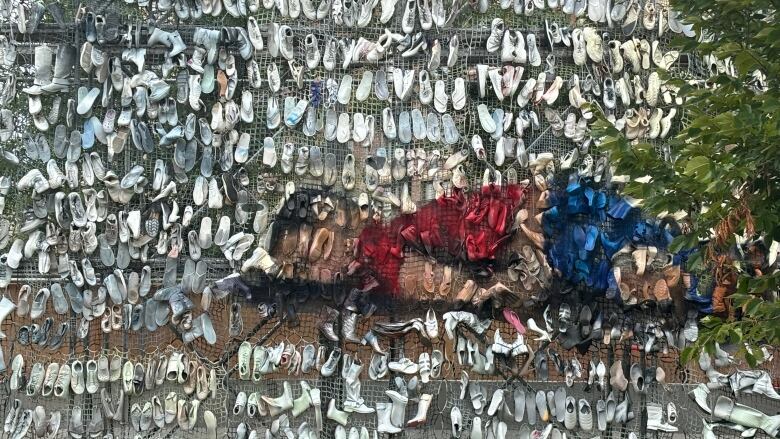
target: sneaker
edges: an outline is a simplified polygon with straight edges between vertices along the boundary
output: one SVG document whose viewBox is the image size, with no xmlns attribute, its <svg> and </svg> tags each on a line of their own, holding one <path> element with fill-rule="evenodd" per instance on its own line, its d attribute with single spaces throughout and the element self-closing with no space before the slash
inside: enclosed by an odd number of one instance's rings
<svg viewBox="0 0 780 439">
<path fill-rule="evenodd" d="M 494 53 L 501 49 L 502 43 L 502 38 L 505 32 L 504 25 L 504 21 L 500 18 L 494 18 L 491 24 L 491 32 L 487 40 L 486 44 L 486 48 L 489 53 Z"/>
</svg>

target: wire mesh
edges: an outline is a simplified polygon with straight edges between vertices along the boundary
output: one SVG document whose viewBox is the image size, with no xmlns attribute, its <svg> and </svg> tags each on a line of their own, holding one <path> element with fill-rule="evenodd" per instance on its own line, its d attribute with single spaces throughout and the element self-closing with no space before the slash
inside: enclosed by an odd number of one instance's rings
<svg viewBox="0 0 780 439">
<path fill-rule="evenodd" d="M 438 112 L 415 97 L 405 101 L 398 99 L 392 79 L 388 81 L 389 100 L 381 101 L 372 92 L 366 100 L 316 106 L 316 120 L 325 121 L 329 113 L 374 116 L 374 135 L 372 143 L 327 141 L 320 133 L 310 138 L 299 126 L 270 129 L 265 124 L 269 100 L 273 95 L 282 109 L 286 97 L 313 100 L 312 86 L 324 88 L 329 80 L 342 81 L 343 70 L 328 71 L 322 66 L 304 73 L 303 86 L 298 88 L 287 63 L 263 50 L 254 54 L 264 80 L 259 90 L 248 87 L 245 62 L 235 53 L 237 76 L 236 98 L 245 90 L 251 91 L 255 123 L 240 123 L 235 131 L 250 135 L 249 161 L 241 165 L 232 161 L 226 135 L 221 146 L 197 144 L 195 169 L 178 182 L 175 200 L 180 209 L 193 205 L 191 226 L 180 231 L 183 240 L 207 217 L 214 219 L 213 232 L 221 215 L 231 218 L 231 234 L 242 232 L 254 235 L 251 218 L 245 225 L 237 223 L 235 205 L 216 209 L 195 206 L 194 183 L 204 157 L 225 158 L 226 170 L 216 163 L 209 178 L 247 171 L 246 206 L 256 206 L 262 199 L 273 211 L 284 199 L 285 182 L 293 181 L 297 188 L 314 191 L 355 213 L 357 193 L 366 192 L 363 164 L 367 157 L 401 148 L 405 155 L 423 150 L 429 158 L 437 149 L 443 157 L 467 146 L 475 134 L 482 137 L 489 163 L 495 155 L 496 141 L 482 130 L 475 110 L 478 102 L 517 116 L 522 110 L 514 99 L 499 101 L 491 92 L 488 80 L 486 97 L 480 99 L 476 65 L 502 66 L 500 53 L 487 53 L 486 42 L 493 17 L 503 17 L 507 28 L 535 33 L 542 61 L 550 54 L 555 55 L 555 73 L 566 81 L 576 73 L 581 81 L 591 75 L 599 84 L 608 75 L 602 67 L 573 65 L 570 48 L 559 45 L 550 51 L 545 33 L 546 19 L 562 25 L 589 25 L 585 19 L 573 20 L 558 11 L 537 11 L 530 16 L 517 16 L 493 3 L 484 15 L 465 11 L 452 28 L 425 32 L 429 49 L 439 40 L 443 63 L 454 34 L 460 38 L 460 56 L 453 67 L 430 70 L 431 81 L 443 80 L 450 94 L 456 77 L 466 80 L 468 103 L 463 112 L 448 108 L 461 139 L 453 146 L 414 137 L 406 144 L 387 139 L 382 132 L 382 111 L 389 107 L 397 119 L 418 109 L 424 117 Z M 329 296 L 324 287 L 289 285 L 290 291 L 313 300 L 297 304 L 299 325 L 291 327 L 279 317 L 259 322 L 254 301 L 235 295 L 212 301 L 208 311 L 218 339 L 212 346 L 200 338 L 189 344 L 182 344 L 180 331 L 171 325 L 149 330 L 102 332 L 100 317 L 92 320 L 83 340 L 76 335 L 82 316 L 45 313 L 52 318 L 52 331 L 64 322 L 70 325 L 60 349 L 19 344 L 19 329 L 34 324 L 26 317 L 3 321 L 3 330 L 9 337 L 5 357 L 8 368 L 16 352 L 23 352 L 27 371 L 36 363 L 86 361 L 105 355 L 143 364 L 178 350 L 216 373 L 216 396 L 205 399 L 199 413 L 209 410 L 217 417 L 218 433 L 233 438 L 240 423 L 259 433 L 271 427 L 272 419 L 232 415 L 236 397 L 241 391 L 273 397 L 281 395 L 284 382 L 302 379 L 322 391 L 323 414 L 332 398 L 343 408 L 345 380 L 339 374 L 325 379 L 315 372 L 301 377 L 280 370 L 257 383 L 237 379 L 235 351 L 243 340 L 266 346 L 293 345 L 299 352 L 306 345 L 340 347 L 344 353 L 361 358 L 367 367 L 371 347 L 326 341 L 317 330 L 319 296 Z M 677 352 L 643 356 L 637 349 L 638 340 L 607 346 L 596 343 L 583 354 L 562 349 L 557 342 L 547 346 L 528 340 L 532 348 L 567 362 L 578 361 L 584 372 L 567 391 L 578 399 L 586 398 L 594 408 L 606 391 L 586 390 L 589 360 L 600 359 L 609 365 L 618 357 L 628 364 L 659 365 L 665 369 L 670 392 L 653 383 L 646 395 L 633 395 L 635 419 L 617 430 L 620 437 L 641 429 L 644 402 L 675 402 L 680 417 L 677 424 L 687 436 L 698 436 L 701 426 L 687 391 L 706 377 L 698 370 L 678 366 Z M 523 385 L 496 375 L 483 376 L 451 359 L 444 366 L 443 379 L 424 385 L 416 392 L 434 395 L 425 426 L 407 430 L 395 437 L 448 437 L 451 408 L 457 406 L 463 415 L 463 432 L 470 432 L 477 415 L 471 401 L 459 399 L 461 370 L 468 370 L 472 385 L 482 385 L 487 402 L 497 387 L 509 389 Z M 425 266 L 431 264 L 437 292 L 444 281 L 445 266 L 452 268 L 450 298 L 473 276 L 468 267 L 453 258 L 437 258 L 437 263 L 407 248 L 400 271 L 406 301 L 387 304 L 393 320 L 418 315 L 427 304 L 437 305 L 436 296 L 423 289 Z M 351 259 L 351 244 L 363 225 L 340 227 L 335 212 L 316 226 L 338 230 L 331 259 L 313 265 L 296 251 L 280 255 L 279 260 L 294 265 L 294 277 L 346 290 L 354 280 L 337 281 Z M 310 172 L 285 174 L 262 164 L 262 141 L 272 136 L 279 156 L 285 143 L 298 147 L 318 148 L 335 156 L 336 184 L 329 188 Z M 107 29 L 123 33 L 127 25 L 154 20 L 161 29 L 178 31 L 190 45 L 197 25 L 180 22 L 171 11 L 162 11 L 156 1 L 145 7 L 104 2 L 87 2 L 94 12 L 107 15 Z M 292 20 L 261 8 L 254 16 L 264 27 L 273 22 L 293 24 L 297 56 L 305 53 L 304 36 L 313 34 L 321 44 L 329 38 L 354 38 L 359 35 L 373 41 L 385 33 L 375 10 L 373 24 L 359 30 L 338 26 L 329 18 L 315 24 Z M 76 26 L 56 27 L 47 20 L 34 35 L 17 35 L 17 87 L 30 85 L 34 48 L 41 44 L 73 44 L 80 50 L 84 35 Z M 66 400 L 27 396 L 5 389 L 4 413 L 9 401 L 19 397 L 27 409 L 42 404 L 49 413 L 59 409 L 64 419 L 57 437 L 68 437 L 69 410 L 78 405 L 85 426 L 101 408 L 98 394 L 73 396 Z M 103 145 L 92 149 L 121 179 L 134 166 L 141 165 L 150 178 L 158 160 L 172 165 L 176 148 L 156 146 L 152 154 L 137 150 L 129 140 L 121 156 L 111 158 Z M 525 110 L 534 111 L 540 122 L 522 135 L 529 153 L 551 152 L 558 158 L 579 145 L 557 134 L 544 115 L 545 105 L 533 104 Z M 184 244 L 180 258 L 170 261 L 149 242 L 145 260 L 136 253 L 123 268 L 126 275 L 149 265 L 154 289 L 162 285 L 166 272 L 175 266 L 177 279 L 183 275 L 192 255 Z M 399 197 L 407 183 L 413 200 L 420 205 L 435 199 L 434 179 L 446 182 L 453 176 L 442 169 L 431 178 L 380 179 L 380 186 Z M 376 64 L 358 63 L 349 67 L 354 90 L 365 72 L 384 70 L 391 79 L 393 69 L 423 71 L 430 60 L 430 49 L 410 58 L 391 57 Z M 14 115 L 19 132 L 4 148 L 16 152 L 22 163 L 3 172 L 15 182 L 31 167 L 43 169 L 46 164 L 23 153 L 25 137 L 37 133 L 24 111 Z M 389 345 L 390 359 L 405 357 L 416 361 L 421 353 L 448 350 L 444 341 L 432 344 L 413 333 Z M 364 367 L 361 394 L 370 408 L 388 400 L 385 390 L 398 388 L 394 374 L 388 380 L 371 381 Z M 33 292 L 50 285 L 56 272 L 41 274 L 33 260 L 13 271 L 14 284 L 29 284 Z M 65 122 L 67 98 L 75 96 L 77 86 L 100 87 L 93 76 L 75 67 L 75 83 L 62 97 L 59 118 L 43 136 L 53 146 L 55 126 Z M 235 271 L 216 246 L 202 250 L 209 283 Z M 134 404 L 144 405 L 154 394 L 162 398 L 172 391 L 181 393 L 179 384 L 168 383 L 129 397 L 125 405 L 127 419 Z M 125 205 L 108 202 L 110 212 L 146 211 L 155 195 L 147 189 Z M 6 218 L 28 212 L 33 200 L 27 193 L 4 198 Z M 533 372 L 526 383 L 536 390 L 553 390 L 562 385 L 564 376 L 552 366 L 548 382 Z M 206 436 L 202 415 L 193 430 L 185 431 L 175 426 L 144 434 L 148 437 Z M 684 54 L 671 70 L 673 77 L 701 78 L 703 69 Z M 487 165 L 470 154 L 464 164 L 471 188 L 479 188 Z M 199 19 L 198 27 L 244 26 L 246 22 L 226 15 Z M 146 67 L 161 76 L 165 58 L 163 49 L 147 48 Z M 355 158 L 355 189 L 346 191 L 340 177 L 348 154 Z M 264 69 L 275 62 L 282 76 L 282 89 L 274 95 L 269 91 Z M 506 181 L 513 169 L 519 182 L 533 175 L 511 158 L 498 168 Z M 229 335 L 231 305 L 240 304 L 244 330 L 237 338 Z M 377 416 L 352 414 L 348 427 L 377 429 Z M 90 258 L 101 279 L 113 271 L 95 255 L 72 252 L 70 259 Z M 670 48 L 671 33 L 659 37 L 639 27 L 634 37 L 658 41 L 662 49 Z M 552 107 L 562 118 L 574 111 L 567 103 L 565 84 Z M 755 395 L 739 401 L 775 413 L 774 405 Z M 196 115 L 210 121 L 214 95 L 202 95 L 205 105 Z M 531 242 L 519 235 L 496 258 L 505 260 L 511 250 Z M 540 192 L 531 184 L 528 195 L 530 216 L 535 215 Z M 135 433 L 125 424 L 110 423 L 115 437 L 131 437 Z M 301 423 L 314 424 L 313 413 L 309 411 L 290 422 L 294 432 Z M 515 332 L 509 325 L 495 320 L 486 335 L 498 328 L 506 336 Z M 492 277 L 514 288 L 522 287 L 501 270 Z M 122 57 L 121 47 L 107 44 L 100 47 L 110 57 Z M 522 78 L 536 78 L 548 65 L 526 68 Z M 639 309 L 626 319 L 641 321 L 657 317 Z M 625 41 L 615 29 L 598 24 L 598 32 Z M 357 333 L 366 333 L 378 318 L 360 320 Z M 334 437 L 336 426 L 328 420 L 320 438 Z M 402 4 L 387 29 L 400 30 Z M 416 416 L 417 404 L 412 399 L 406 407 L 405 420 Z M 679 108 L 671 133 L 685 120 L 684 108 Z M 624 313 L 608 303 L 598 304 L 603 313 Z M 284 228 L 286 234 L 300 239 L 297 223 Z M 103 121 L 106 109 L 96 104 L 91 114 Z M 41 105 L 48 112 L 55 97 L 43 96 Z M 395 215 L 385 206 L 379 206 L 385 222 Z M 191 294 L 197 313 L 203 312 L 199 296 Z M 119 390 L 119 382 L 105 386 L 113 397 Z M 166 79 L 175 97 L 176 74 Z M 192 111 L 179 104 L 179 120 Z M 82 117 L 67 131 L 84 129 Z M 619 118 L 626 110 L 619 101 L 614 115 Z M 511 434 L 521 426 L 506 418 Z M 541 309 L 526 312 L 540 321 Z M 107 106 L 118 109 L 118 93 Z M 14 104 L 23 110 L 26 104 L 18 96 Z M 661 153 L 663 139 L 651 141 Z M 106 233 L 106 224 L 100 223 L 96 234 Z M 300 385 L 293 385 L 293 396 L 299 396 Z M 639 74 L 645 84 L 649 70 Z M 65 10 L 69 21 L 75 8 Z M 592 91 L 586 97 L 600 100 Z M 13 287 L 6 292 L 15 299 Z M 270 289 L 261 296 L 274 296 Z"/>
</svg>

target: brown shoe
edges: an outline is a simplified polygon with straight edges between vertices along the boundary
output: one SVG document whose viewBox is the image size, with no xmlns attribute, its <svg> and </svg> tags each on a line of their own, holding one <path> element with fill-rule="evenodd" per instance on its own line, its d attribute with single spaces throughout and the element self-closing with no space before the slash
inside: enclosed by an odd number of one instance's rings
<svg viewBox="0 0 780 439">
<path fill-rule="evenodd" d="M 469 303 L 471 301 L 477 290 L 477 284 L 472 280 L 467 280 L 460 291 L 457 294 L 455 298 L 456 307 L 461 308 L 465 303 Z"/>
<path fill-rule="evenodd" d="M 324 260 L 328 259 L 332 251 L 334 238 L 335 237 L 334 233 L 325 227 L 317 229 L 314 235 L 308 257 L 310 262 L 315 262 L 321 258 Z"/>
<path fill-rule="evenodd" d="M 361 219 L 361 213 L 358 205 L 352 202 L 348 202 L 349 218 L 349 228 L 355 230 L 359 228 L 362 222 Z"/>
<path fill-rule="evenodd" d="M 309 251 L 309 243 L 311 239 L 312 233 L 312 226 L 303 222 L 299 227 L 299 235 L 297 247 L 297 251 L 298 255 L 302 258 L 307 258 Z"/>
<path fill-rule="evenodd" d="M 654 302 L 655 298 L 653 294 L 653 288 L 651 288 L 650 284 L 647 280 L 643 282 L 642 291 L 642 302 Z"/>
<path fill-rule="evenodd" d="M 514 222 L 513 229 L 520 228 L 523 232 L 529 239 L 532 242 L 540 249 L 544 249 L 544 243 L 545 241 L 543 233 L 534 231 L 529 228 L 528 223 L 529 214 L 526 209 L 522 209 L 516 214 Z"/>
<path fill-rule="evenodd" d="M 336 207 L 336 216 L 335 223 L 341 227 L 345 227 L 347 223 L 348 219 L 348 211 L 349 207 L 346 199 L 342 198 L 337 200 Z"/>
<path fill-rule="evenodd" d="M 449 296 L 451 292 L 452 268 L 451 266 L 445 266 L 443 271 L 443 275 L 442 280 L 439 287 L 439 294 L 445 297 Z"/>
<path fill-rule="evenodd" d="M 681 271 L 679 265 L 669 265 L 663 269 L 663 274 L 666 281 L 667 286 L 671 288 L 675 287 L 679 283 L 681 276 Z"/>
<path fill-rule="evenodd" d="M 636 290 L 630 288 L 629 283 L 621 282 L 619 285 L 620 292 L 622 301 L 623 301 L 624 305 L 633 305 L 637 304 L 638 300 L 636 296 Z"/>
<path fill-rule="evenodd" d="M 423 282 L 423 286 L 425 290 L 429 293 L 433 293 L 435 290 L 433 265 L 429 262 L 425 262 L 425 270 Z"/>
<path fill-rule="evenodd" d="M 407 274 L 404 279 L 404 288 L 407 293 L 416 298 L 418 291 L 418 285 L 417 276 L 413 274 Z"/>
<path fill-rule="evenodd" d="M 682 273 L 682 277 L 681 275 L 683 285 L 687 291 L 691 288 L 691 274 L 689 273 Z"/>
<path fill-rule="evenodd" d="M 482 305 L 486 301 L 489 299 L 488 290 L 484 288 L 478 287 L 472 296 L 471 301 L 472 306 L 478 307 Z"/>
<path fill-rule="evenodd" d="M 727 287 L 723 285 L 719 285 L 714 288 L 712 296 L 712 308 L 714 313 L 719 314 L 727 312 L 726 306 L 725 299 L 728 293 Z"/>
<path fill-rule="evenodd" d="M 278 277 L 285 279 L 292 279 L 294 275 L 294 266 L 293 264 L 288 262 L 284 262 L 279 273 Z"/>
<path fill-rule="evenodd" d="M 492 306 L 497 309 L 502 307 L 504 303 L 508 303 L 510 298 L 514 295 L 513 291 L 502 283 L 498 282 L 487 290 L 481 289 L 473 296 L 471 302 L 476 308 L 480 308 L 490 301 Z"/>
<path fill-rule="evenodd" d="M 671 301 L 670 293 L 668 285 L 666 279 L 659 279 L 655 284 L 653 291 L 655 298 L 659 303 L 663 303 Z"/>
<path fill-rule="evenodd" d="M 533 231 L 525 224 L 521 224 L 520 227 L 523 232 L 529 239 L 534 245 L 540 249 L 544 249 L 544 245 L 545 241 L 543 233 L 539 232 Z"/>
<path fill-rule="evenodd" d="M 217 76 L 216 81 L 217 79 L 219 97 L 221 98 L 226 96 L 228 81 L 226 74 L 222 70 L 218 70 Z"/>
<path fill-rule="evenodd" d="M 287 227 L 282 233 L 284 233 L 283 237 L 281 240 L 281 249 L 282 253 L 286 256 L 292 256 L 296 250 L 298 246 L 298 241 L 299 231 L 295 228 L 291 227 Z"/>
</svg>

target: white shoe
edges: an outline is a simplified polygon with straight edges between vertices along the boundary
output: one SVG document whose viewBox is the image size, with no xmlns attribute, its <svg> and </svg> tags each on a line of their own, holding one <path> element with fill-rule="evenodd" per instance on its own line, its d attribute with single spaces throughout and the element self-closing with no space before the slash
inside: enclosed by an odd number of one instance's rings
<svg viewBox="0 0 780 439">
<path fill-rule="evenodd" d="M 537 45 L 535 34 L 529 32 L 526 37 L 527 49 L 527 55 L 528 61 L 532 66 L 537 67 L 541 66 L 542 61 Z"/>
<path fill-rule="evenodd" d="M 417 9 L 416 2 L 417 0 L 406 0 L 405 10 L 403 14 L 401 26 L 402 26 L 402 31 L 406 34 L 413 34 L 417 20 L 416 17 Z"/>
<path fill-rule="evenodd" d="M 491 24 L 491 32 L 487 39 L 486 46 L 486 50 L 490 53 L 494 53 L 501 49 L 502 45 L 502 38 L 505 32 L 504 21 L 500 18 L 494 18 Z"/>
</svg>

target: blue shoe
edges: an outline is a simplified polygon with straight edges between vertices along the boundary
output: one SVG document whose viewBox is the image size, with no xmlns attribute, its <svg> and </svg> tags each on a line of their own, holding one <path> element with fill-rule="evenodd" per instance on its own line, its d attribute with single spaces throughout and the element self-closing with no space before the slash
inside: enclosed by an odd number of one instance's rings
<svg viewBox="0 0 780 439">
<path fill-rule="evenodd" d="M 637 201 L 626 197 L 622 197 L 621 199 L 611 205 L 607 213 L 611 217 L 617 219 L 625 219 L 634 207 L 638 205 Z"/>
<path fill-rule="evenodd" d="M 587 207 L 585 206 L 584 199 L 581 194 L 569 194 L 567 202 L 567 213 L 570 215 L 582 214 L 587 213 Z"/>
<path fill-rule="evenodd" d="M 607 198 L 606 193 L 602 191 L 598 191 L 596 194 L 595 200 L 593 204 L 593 207 L 597 209 L 604 209 L 606 206 L 607 202 Z"/>
<path fill-rule="evenodd" d="M 607 286 L 608 281 L 608 277 L 611 272 L 610 265 L 605 259 L 601 259 L 597 268 L 592 273 L 591 279 L 591 283 L 593 288 L 599 291 L 603 291 Z"/>
<path fill-rule="evenodd" d="M 617 281 L 614 275 L 614 271 L 608 268 L 607 271 L 607 278 L 606 280 L 607 284 L 605 296 L 608 299 L 612 300 L 619 296 L 618 292 L 619 288 Z"/>
<path fill-rule="evenodd" d="M 646 221 L 638 221 L 634 226 L 633 232 L 632 241 L 638 243 L 649 243 L 648 236 L 648 225 Z"/>
<path fill-rule="evenodd" d="M 583 260 L 588 259 L 589 251 L 587 248 L 587 237 L 585 231 L 582 226 L 578 225 L 574 225 L 572 231 L 572 239 L 575 245 L 577 252 L 578 259 Z"/>
<path fill-rule="evenodd" d="M 711 295 L 703 295 L 699 290 L 699 280 L 697 276 L 690 274 L 690 287 L 685 293 L 684 298 L 688 301 L 696 303 L 702 305 L 711 305 L 712 300 Z"/>
<path fill-rule="evenodd" d="M 595 192 L 592 188 L 588 187 L 586 187 L 583 192 L 584 195 L 588 202 L 587 205 L 592 208 L 595 194 Z"/>
<path fill-rule="evenodd" d="M 551 191 L 548 191 L 548 201 L 550 206 L 555 206 L 553 207 L 560 205 L 561 201 L 561 197 L 559 193 L 556 191 L 549 190 Z"/>
<path fill-rule="evenodd" d="M 589 225 L 586 227 L 585 236 L 584 249 L 588 251 L 592 251 L 595 247 L 598 237 L 599 232 L 597 228 L 593 225 Z"/>
<path fill-rule="evenodd" d="M 711 296 L 701 296 L 697 294 L 686 294 L 685 296 L 685 300 L 698 304 L 703 305 L 711 305 L 712 300 Z"/>
<path fill-rule="evenodd" d="M 559 222 L 561 218 L 559 208 L 555 205 L 543 213 L 542 218 L 542 222 Z"/>
<path fill-rule="evenodd" d="M 601 240 L 602 247 L 608 259 L 612 259 L 613 255 L 622 248 L 625 242 L 625 237 L 621 237 L 615 241 L 611 240 L 605 231 L 602 231 L 600 236 Z"/>
<path fill-rule="evenodd" d="M 591 281 L 591 274 L 590 265 L 586 261 L 582 260 L 577 260 L 575 263 L 575 270 L 576 282 L 585 282 L 589 287 L 592 286 Z"/>
<path fill-rule="evenodd" d="M 566 190 L 567 193 L 572 193 L 577 191 L 581 188 L 580 179 L 579 175 L 575 172 L 575 173 L 570 174 Z"/>
<path fill-rule="evenodd" d="M 575 268 L 575 255 L 568 251 L 563 259 L 564 262 L 561 268 L 561 272 L 565 278 L 570 278 L 573 276 Z"/>
<path fill-rule="evenodd" d="M 584 248 L 586 243 L 586 236 L 585 231 L 582 226 L 575 224 L 572 228 L 572 238 L 578 250 Z"/>
<path fill-rule="evenodd" d="M 662 229 L 662 231 L 663 239 L 666 244 L 667 249 L 670 245 L 671 245 L 674 238 L 674 237 L 671 232 L 667 229 Z"/>
<path fill-rule="evenodd" d="M 89 150 L 93 148 L 95 141 L 95 136 L 94 127 L 91 119 L 87 119 L 84 123 L 83 127 L 84 129 L 82 135 L 82 148 L 85 150 Z"/>
</svg>

